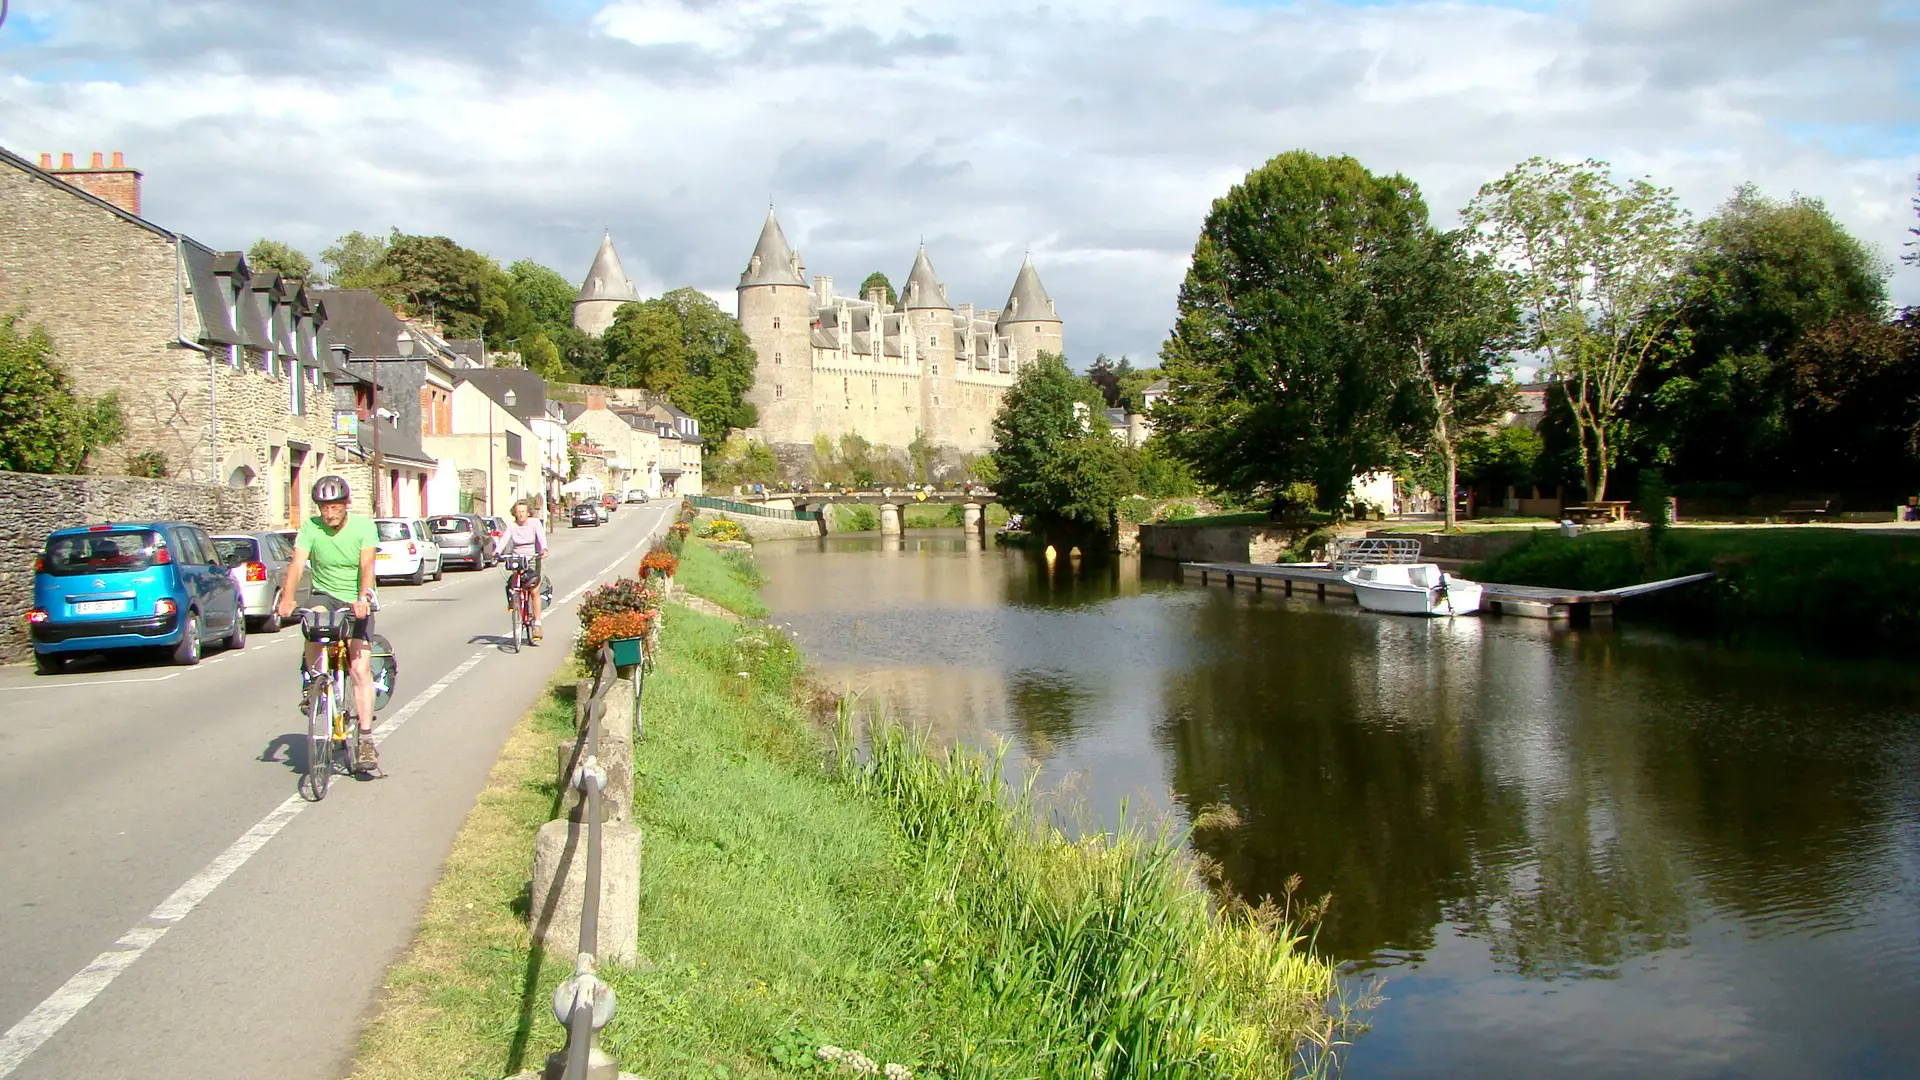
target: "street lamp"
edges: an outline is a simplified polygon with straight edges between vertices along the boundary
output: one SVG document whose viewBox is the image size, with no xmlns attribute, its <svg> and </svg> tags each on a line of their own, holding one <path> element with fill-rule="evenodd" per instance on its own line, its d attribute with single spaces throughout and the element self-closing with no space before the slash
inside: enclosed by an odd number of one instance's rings
<svg viewBox="0 0 1920 1080">
<path fill-rule="evenodd" d="M 375 383 L 374 434 L 373 450 L 376 478 L 375 483 L 374 516 L 381 516 L 380 492 L 386 483 L 384 463 L 380 450 L 380 409 L 379 405 L 380 389 L 378 377 L 379 354 L 376 348 L 373 363 L 373 374 Z M 400 357 L 411 357 L 414 346 L 414 339 L 403 324 L 396 336 L 396 351 Z"/>
</svg>

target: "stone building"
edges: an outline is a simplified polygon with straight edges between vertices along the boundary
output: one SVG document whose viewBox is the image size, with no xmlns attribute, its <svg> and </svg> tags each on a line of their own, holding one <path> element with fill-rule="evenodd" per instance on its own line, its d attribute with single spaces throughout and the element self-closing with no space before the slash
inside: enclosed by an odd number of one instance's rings
<svg viewBox="0 0 1920 1080">
<path fill-rule="evenodd" d="M 1063 324 L 1029 257 L 1019 269 L 1005 306 L 995 309 L 951 301 L 922 246 L 894 304 L 878 288 L 859 298 L 840 294 L 827 274 L 809 277 L 771 210 L 737 288 L 738 319 L 759 354 L 756 381 L 747 398 L 759 409 L 759 426 L 747 434 L 769 445 L 789 470 L 804 470 L 811 461 L 814 438 L 858 434 L 874 445 L 903 450 L 922 436 L 935 452 L 937 473 L 951 469 L 962 455 L 978 455 L 993 449 L 991 422 L 1019 370 L 1045 352 L 1064 355 Z"/>
<path fill-rule="evenodd" d="M 640 301 L 637 290 L 624 271 L 612 244 L 610 234 L 606 234 L 574 304 L 573 320 L 575 327 L 592 336 L 599 337 L 611 326 L 618 308 L 623 304 Z"/>
<path fill-rule="evenodd" d="M 141 174 L 115 153 L 111 165 L 98 153 L 87 168 L 43 154 L 38 165 L 0 148 L 0 311 L 21 313 L 27 325 L 45 327 L 76 392 L 91 396 L 117 392 L 128 427 L 124 442 L 94 453 L 84 468 L 91 474 L 164 474 L 171 479 L 260 489 L 269 521 L 291 523 L 299 519 L 306 485 L 334 462 L 331 380 L 321 341 L 327 311 L 300 283 L 250 269 L 241 253 L 217 250 L 145 219 L 140 212 Z"/>
<path fill-rule="evenodd" d="M 383 516 L 411 516 L 458 511 L 458 479 L 425 445 L 427 436 L 452 432 L 454 372 L 468 362 L 434 334 L 398 318 L 375 293 L 365 290 L 320 291 L 330 315 L 326 338 L 350 373 L 370 385 L 378 375 L 378 421 L 371 412 L 355 414 L 356 431 L 341 441 L 353 454 L 341 471 L 355 493 L 355 509 L 361 509 L 360 492 L 378 490 L 377 509 Z M 377 456 L 380 481 L 373 481 Z M 379 431 L 377 446 L 372 433 Z"/>
</svg>

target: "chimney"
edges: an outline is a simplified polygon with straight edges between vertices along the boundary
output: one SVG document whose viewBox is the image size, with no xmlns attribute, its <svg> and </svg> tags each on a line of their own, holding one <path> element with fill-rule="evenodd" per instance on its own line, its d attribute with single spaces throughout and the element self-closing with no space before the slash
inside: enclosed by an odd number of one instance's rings
<svg viewBox="0 0 1920 1080">
<path fill-rule="evenodd" d="M 587 392 L 585 404 L 587 409 L 591 411 L 605 410 L 606 406 L 604 394 L 597 392 Z"/>
<path fill-rule="evenodd" d="M 132 215 L 138 216 L 141 212 L 141 173 L 125 165 L 123 152 L 112 152 L 112 163 L 108 166 L 104 153 L 96 152 L 91 153 L 91 166 L 78 169 L 74 164 L 74 154 L 62 152 L 60 167 L 51 168 L 51 154 L 41 154 L 42 169 L 72 185 L 78 187 Z"/>
</svg>

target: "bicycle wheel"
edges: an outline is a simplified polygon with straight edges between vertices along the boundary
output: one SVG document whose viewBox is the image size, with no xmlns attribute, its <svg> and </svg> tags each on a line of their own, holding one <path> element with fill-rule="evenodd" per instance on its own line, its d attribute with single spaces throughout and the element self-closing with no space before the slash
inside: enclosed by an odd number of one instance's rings
<svg viewBox="0 0 1920 1080">
<path fill-rule="evenodd" d="M 520 646 L 520 631 L 522 619 L 521 610 L 523 603 L 523 599 L 518 590 L 513 590 L 509 610 L 511 624 L 510 628 L 509 645 L 517 652 Z"/>
<path fill-rule="evenodd" d="M 534 644 L 532 606 L 527 593 L 523 591 L 520 596 L 519 608 L 520 618 L 520 632 L 525 643 L 530 646 Z"/>
<path fill-rule="evenodd" d="M 337 710 L 335 734 L 343 750 L 347 774 L 357 776 L 359 771 L 358 752 L 358 723 L 355 711 L 344 707 Z M 335 693 L 339 702 L 352 702 L 350 680 L 336 677 Z"/>
<path fill-rule="evenodd" d="M 332 705 L 327 685 L 323 680 L 310 688 L 308 706 L 309 730 L 306 770 L 300 783 L 307 799 L 318 802 L 324 798 L 329 787 L 333 763 L 332 718 Z"/>
</svg>

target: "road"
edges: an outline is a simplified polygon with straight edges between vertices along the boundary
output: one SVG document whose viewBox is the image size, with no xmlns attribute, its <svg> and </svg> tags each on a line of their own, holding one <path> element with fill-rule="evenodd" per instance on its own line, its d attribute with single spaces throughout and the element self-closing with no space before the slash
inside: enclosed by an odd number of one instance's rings
<svg viewBox="0 0 1920 1080">
<path fill-rule="evenodd" d="M 439 584 L 383 586 L 377 628 L 395 647 L 399 670 L 395 694 L 381 720 L 383 780 L 336 778 L 324 803 L 304 803 L 295 792 L 306 722 L 298 710 L 298 629 L 251 636 L 246 648 L 185 669 L 144 662 L 82 667 L 60 676 L 35 677 L 25 665 L 0 668 L 0 906 L 0 1066 L 0 1080 L 138 1076 L 146 1080 L 335 1079 L 345 1074 L 388 967 L 407 947 L 454 838 L 510 731 L 566 657 L 576 626 L 571 604 L 585 585 L 632 573 L 675 503 L 623 507 L 606 526 L 556 530 L 548 568 L 557 600 L 542 647 L 507 652 L 502 573 L 450 571 Z"/>
</svg>

